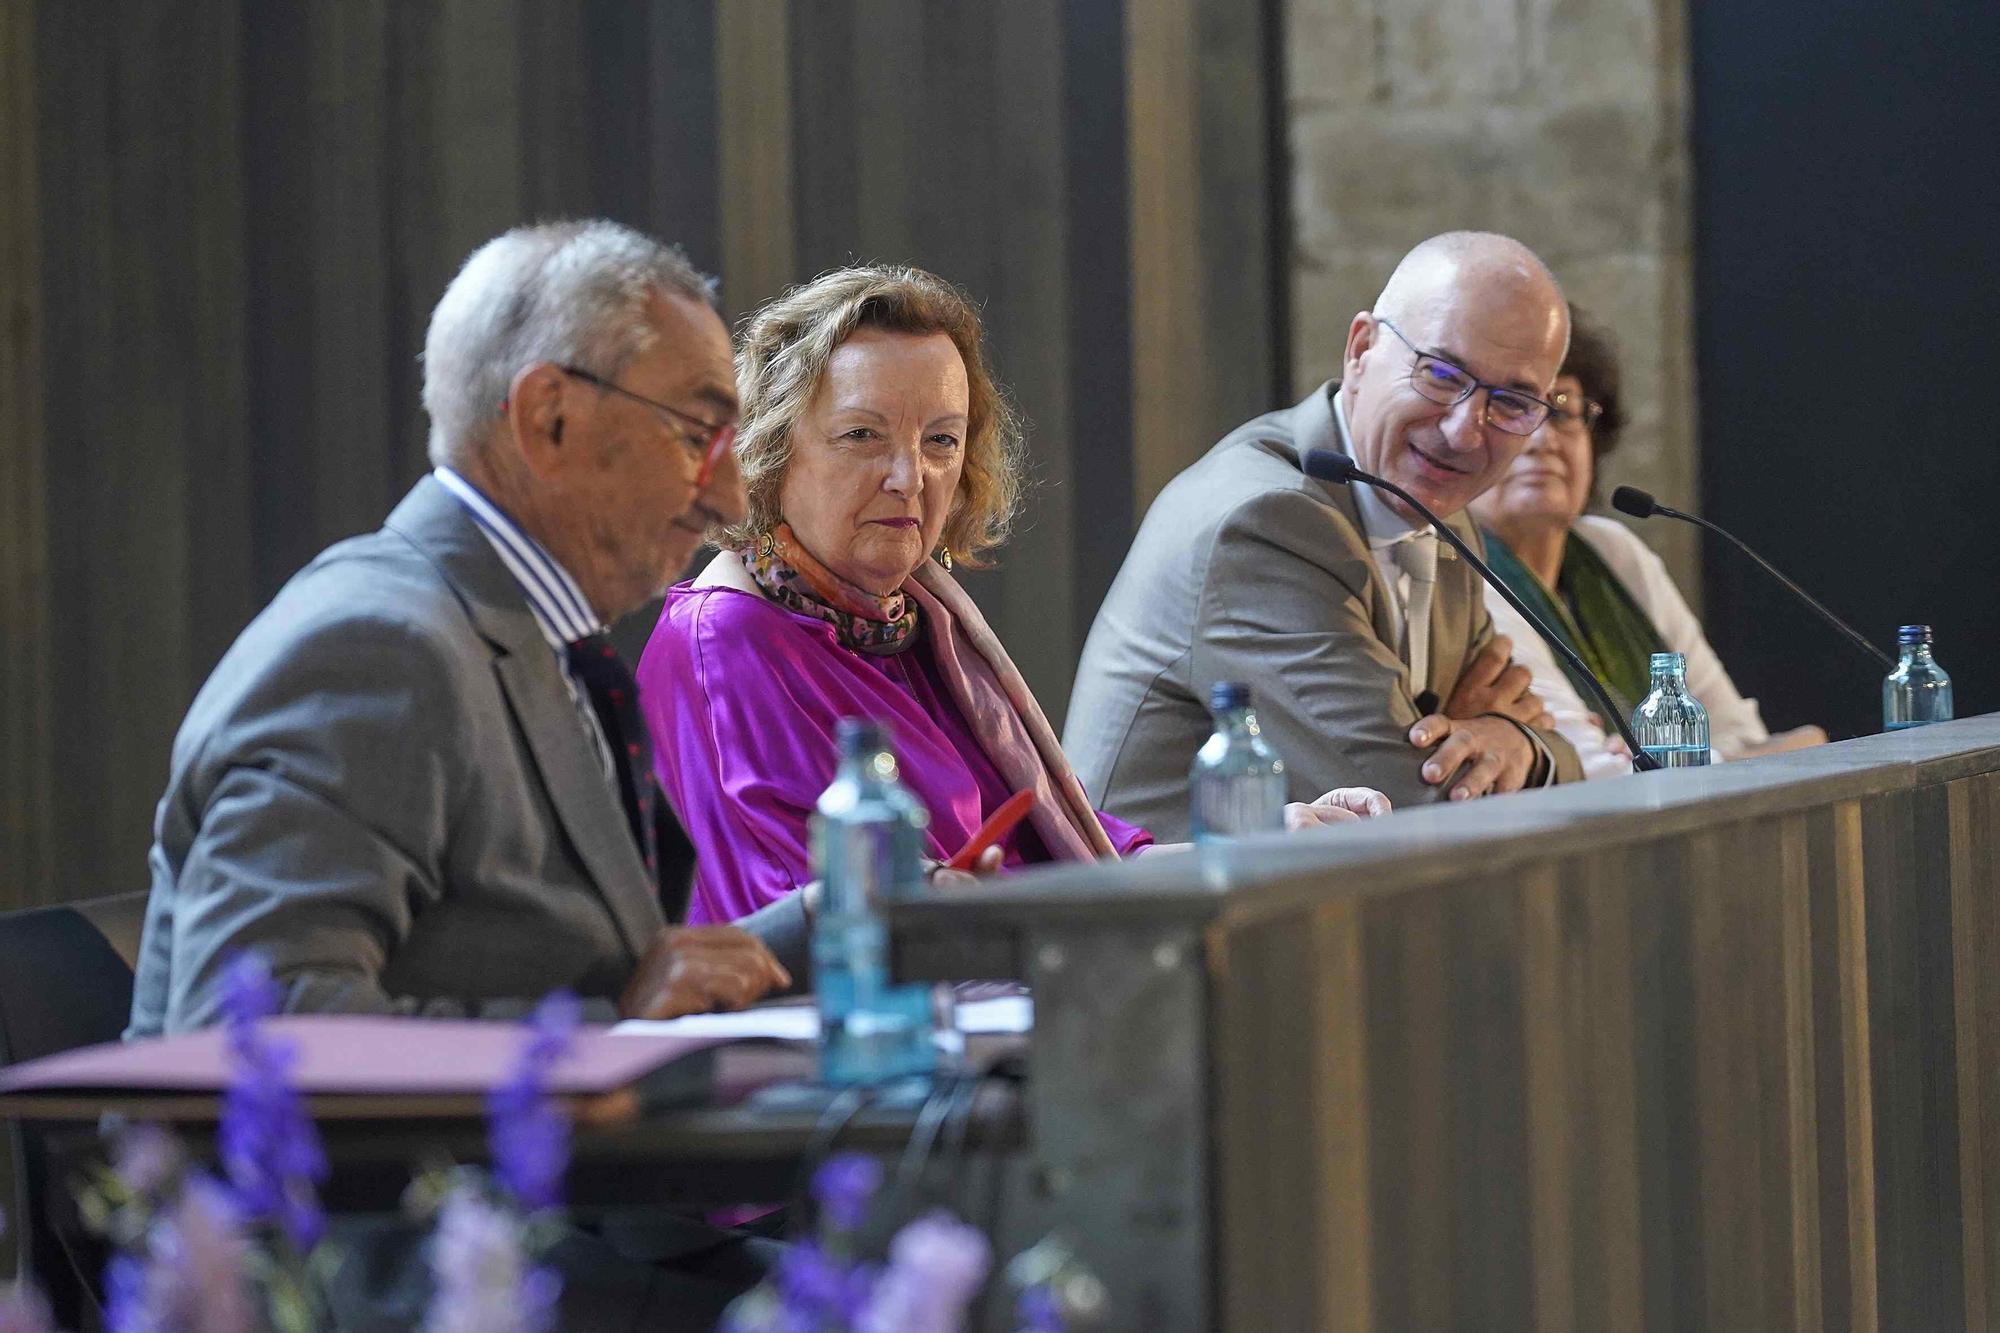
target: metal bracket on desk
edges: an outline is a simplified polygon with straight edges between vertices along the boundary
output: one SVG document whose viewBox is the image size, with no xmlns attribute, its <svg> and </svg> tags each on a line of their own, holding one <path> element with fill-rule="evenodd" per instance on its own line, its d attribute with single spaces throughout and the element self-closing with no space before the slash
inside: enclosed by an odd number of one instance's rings
<svg viewBox="0 0 2000 1333">
<path fill-rule="evenodd" d="M 1190 927 L 1137 927 L 1127 924 L 1031 930 L 1027 942 L 1028 975 L 1034 989 L 1036 1014 L 1027 1090 L 1032 1184 L 1023 1233 L 1059 1229 L 1110 1292 L 1107 1329 L 1195 1332 L 1211 1328 L 1213 1307 L 1206 1052 L 1208 981 L 1200 934 Z"/>
</svg>

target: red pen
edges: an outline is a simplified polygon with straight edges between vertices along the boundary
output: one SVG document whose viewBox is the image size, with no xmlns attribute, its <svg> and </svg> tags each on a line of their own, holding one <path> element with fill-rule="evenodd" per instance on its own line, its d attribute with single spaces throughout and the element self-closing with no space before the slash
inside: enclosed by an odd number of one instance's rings
<svg viewBox="0 0 2000 1333">
<path fill-rule="evenodd" d="M 1011 796 L 986 820 L 967 844 L 945 863 L 947 869 L 970 871 L 986 851 L 1006 837 L 1035 806 L 1037 798 L 1033 789 L 1023 789 Z"/>
</svg>

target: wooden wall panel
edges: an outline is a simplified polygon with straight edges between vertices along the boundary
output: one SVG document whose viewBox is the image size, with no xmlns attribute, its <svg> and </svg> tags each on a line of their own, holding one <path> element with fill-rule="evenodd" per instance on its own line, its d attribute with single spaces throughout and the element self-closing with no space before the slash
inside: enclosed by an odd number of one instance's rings
<svg viewBox="0 0 2000 1333">
<path fill-rule="evenodd" d="M 1143 506 L 1202 450 L 1202 377 L 1191 372 L 1204 341 L 1199 210 L 1193 207 L 1199 148 L 1198 100 L 1191 95 L 1197 82 L 1195 0 L 1158 0 L 1128 7 L 1131 197 L 1134 427 L 1137 496 Z"/>
<path fill-rule="evenodd" d="M 1956 1242 L 1960 1215 L 1958 1141 L 1951 1129 L 1958 1102 L 1954 1060 L 1952 912 L 1944 788 L 1886 796 L 1869 803 L 1863 812 L 1864 874 L 1868 885 L 1898 884 L 1900 891 L 1870 893 L 1866 905 L 1872 1009 L 1870 1021 L 1875 1103 L 1876 1202 L 1878 1294 L 1882 1310 L 1898 1315 L 1887 1327 L 1947 1327 L 1961 1321 L 1964 1302 L 1962 1255 Z"/>
<path fill-rule="evenodd" d="M 1141 512 L 1161 488 L 1231 428 L 1291 400 L 1280 394 L 1276 372 L 1278 308 L 1270 266 L 1273 230 L 1269 114 L 1262 71 L 1275 70 L 1269 13 L 1220 0 L 1158 0 L 1127 6 L 1132 345 L 1136 501 Z"/>
<path fill-rule="evenodd" d="M 726 165 L 719 182 L 723 289 L 729 310 L 742 316 L 798 278 L 792 186 L 793 140 L 790 64 L 790 8 L 784 0 L 749 0 L 716 10 L 716 53 L 719 156 Z"/>
<path fill-rule="evenodd" d="M 2000 1313 L 2000 969 L 1991 963 L 2000 953 L 2000 896 L 1994 892 L 2000 855 L 1993 830 L 2000 826 L 2000 777 L 1989 775 L 1949 784 L 1942 819 L 1952 905 L 1954 1035 L 1957 1055 L 1960 1195 L 1966 1329 L 1990 1329 Z"/>
<path fill-rule="evenodd" d="M 1526 1055 L 1535 1327 L 1583 1331 L 1613 1324 L 1613 1312 L 1638 1308 L 1641 1294 L 1640 1194 L 1634 969 L 1622 965 L 1632 950 L 1632 895 L 1597 888 L 1616 877 L 1619 857 L 1606 854 L 1568 871 L 1538 871 L 1524 884 L 1522 1038 Z"/>
<path fill-rule="evenodd" d="M 111 25 L 79 6 L 38 8 L 43 216 L 63 219 L 43 233 L 44 462 L 48 483 L 51 614 L 47 627 L 53 658 L 65 665 L 40 703 L 53 714 L 63 748 L 53 817 L 58 847 L 52 898 L 132 891 L 146 883 L 143 851 L 178 716 L 219 646 L 196 638 L 217 635 L 250 579 L 212 543 L 205 501 L 213 477 L 217 494 L 236 494 L 244 457 L 242 237 L 237 74 L 243 62 L 233 13 L 157 4 L 128 7 Z M 226 522 L 241 514 L 225 502 L 217 517 Z"/>
<path fill-rule="evenodd" d="M 54 666 L 49 627 L 55 611 L 48 559 L 49 518 L 46 470 L 42 451 L 42 224 L 36 24 L 33 4 L 0 4 L 0 196 L 8 201 L 0 210 L 0 903 L 44 901 L 55 896 L 57 841 L 53 815 L 58 774 L 55 761 Z"/>
<path fill-rule="evenodd" d="M 1850 1330 L 1988 1327 L 2000 1254 L 1989 1220 L 2000 1212 L 2000 1119 L 1992 1111 L 2000 996 L 1991 961 L 2000 939 L 1991 885 L 2000 778 L 1990 774 L 1791 811 L 1619 839 L 1377 893 L 1355 879 L 1215 929 L 1223 1304 L 1231 1327 Z"/>
</svg>

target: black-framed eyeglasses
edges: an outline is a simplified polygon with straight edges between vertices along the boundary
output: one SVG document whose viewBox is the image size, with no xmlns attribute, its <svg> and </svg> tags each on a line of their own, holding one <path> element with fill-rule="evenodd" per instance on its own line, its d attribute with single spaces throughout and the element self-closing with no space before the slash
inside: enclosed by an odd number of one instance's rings
<svg viewBox="0 0 2000 1333">
<path fill-rule="evenodd" d="M 564 364 L 557 367 L 563 373 L 603 391 L 622 396 L 645 405 L 664 415 L 670 423 L 680 428 L 683 442 L 699 456 L 700 462 L 696 479 L 697 485 L 706 485 L 733 445 L 737 432 L 736 423 L 718 424 L 709 422 L 664 403 L 626 389 L 599 375 L 579 367 Z"/>
<path fill-rule="evenodd" d="M 1595 400 L 1562 392 L 1552 395 L 1549 416 L 1550 423 L 1559 429 L 1571 432 L 1593 428 L 1604 411 L 1603 405 Z"/>
<path fill-rule="evenodd" d="M 1458 365 L 1417 348 L 1389 319 L 1371 314 L 1377 323 L 1389 329 L 1416 357 L 1408 377 L 1412 386 L 1422 397 L 1445 406 L 1455 406 L 1483 388 L 1488 394 L 1484 419 L 1496 428 L 1511 434 L 1526 436 L 1538 429 L 1551 414 L 1551 403 L 1513 388 L 1483 382 Z"/>
</svg>

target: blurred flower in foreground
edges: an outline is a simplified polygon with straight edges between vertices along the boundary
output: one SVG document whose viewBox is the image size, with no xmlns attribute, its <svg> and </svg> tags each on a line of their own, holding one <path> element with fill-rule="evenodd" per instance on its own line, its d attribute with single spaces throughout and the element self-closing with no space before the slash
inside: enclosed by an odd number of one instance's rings
<svg viewBox="0 0 2000 1333">
<path fill-rule="evenodd" d="M 435 1292 L 424 1326 L 424 1333 L 539 1333 L 554 1326 L 560 1281 L 551 1270 L 529 1268 L 522 1219 L 487 1196 L 476 1184 L 466 1182 L 454 1187 L 443 1204 L 434 1233 L 428 1244 Z"/>
<path fill-rule="evenodd" d="M 25 1281 L 0 1285 L 0 1333 L 57 1333 L 50 1310 L 38 1291 Z M 7 1232 L 7 1216 L 4 1209 L 0 1209 L 0 1237 Z"/>
<path fill-rule="evenodd" d="M 881 1164 L 871 1158 L 847 1153 L 830 1159 L 813 1175 L 812 1192 L 819 1206 L 820 1234 L 797 1241 L 787 1249 L 773 1277 L 732 1304 L 722 1325 L 723 1333 L 959 1333 L 991 1267 L 990 1247 L 981 1233 L 940 1209 L 907 1224 L 892 1240 L 887 1268 L 856 1259 L 857 1232 L 866 1220 L 882 1180 Z"/>
<path fill-rule="evenodd" d="M 568 1166 L 570 1125 L 567 1116 L 548 1093 L 551 1070 L 570 1053 L 581 1012 L 580 1001 L 566 991 L 548 995 L 531 1020 L 529 1037 L 512 1076 L 488 1097 L 489 1139 L 497 1177 L 525 1211 L 532 1212 L 561 1206 L 562 1182 Z"/>
<path fill-rule="evenodd" d="M 106 1328 L 112 1333 L 248 1333 L 262 1328 L 248 1274 L 253 1254 L 232 1192 L 209 1175 L 188 1176 L 177 1199 L 155 1218 L 139 1247 L 115 1257 L 106 1273 Z"/>
<path fill-rule="evenodd" d="M 277 1224 L 300 1255 L 310 1251 L 325 1231 L 316 1188 L 327 1179 L 328 1170 L 319 1135 L 289 1077 L 299 1055 L 295 1044 L 270 1038 L 259 1025 L 277 1009 L 281 994 L 261 956 L 245 952 L 230 963 L 225 974 L 223 1003 L 233 1075 L 225 1094 L 218 1144 L 222 1163 L 246 1222 Z"/>
<path fill-rule="evenodd" d="M 545 998 L 530 1021 L 526 1040 L 513 1073 L 488 1099 L 489 1137 L 495 1176 L 514 1208 L 495 1199 L 473 1172 L 458 1173 L 446 1193 L 428 1249 L 435 1290 L 424 1333 L 541 1333 L 555 1326 L 562 1279 L 553 1268 L 535 1265 L 530 1256 L 539 1250 L 536 1231 L 550 1232 L 562 1203 L 562 1183 L 569 1164 L 570 1121 L 549 1092 L 551 1072 L 572 1050 L 582 1008 L 575 996 L 560 991 Z"/>
<path fill-rule="evenodd" d="M 940 1209 L 908 1223 L 891 1242 L 890 1263 L 855 1325 L 857 1333 L 957 1333 L 991 1266 L 990 1246 L 983 1234 Z"/>
</svg>

